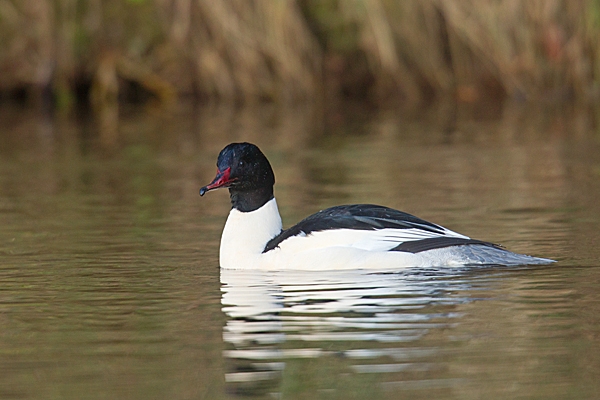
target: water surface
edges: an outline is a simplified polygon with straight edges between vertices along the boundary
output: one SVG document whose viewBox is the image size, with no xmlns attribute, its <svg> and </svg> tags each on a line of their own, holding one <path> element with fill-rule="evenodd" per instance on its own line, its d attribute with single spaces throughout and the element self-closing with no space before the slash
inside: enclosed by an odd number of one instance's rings
<svg viewBox="0 0 600 400">
<path fill-rule="evenodd" d="M 600 269 L 597 227 L 600 221 L 600 149 L 593 116 L 584 112 L 531 110 L 509 105 L 489 115 L 439 107 L 410 118 L 395 110 L 366 116 L 320 115 L 309 109 L 282 110 L 271 107 L 238 110 L 186 107 L 168 112 L 124 111 L 112 131 L 93 119 L 56 118 L 33 111 L 3 107 L 0 116 L 0 398 L 122 399 L 275 398 L 297 399 L 490 398 L 597 398 L 600 394 Z M 403 270 L 393 275 L 351 271 L 321 273 L 293 272 L 268 273 L 221 271 L 218 267 L 218 240 L 229 206 L 225 190 L 199 198 L 198 189 L 214 177 L 216 154 L 226 143 L 242 140 L 257 142 L 272 162 L 277 178 L 276 194 L 286 227 L 317 210 L 336 204 L 363 202 L 384 204 L 407 211 L 473 237 L 500 243 L 514 251 L 557 259 L 558 264 L 538 267 Z"/>
</svg>

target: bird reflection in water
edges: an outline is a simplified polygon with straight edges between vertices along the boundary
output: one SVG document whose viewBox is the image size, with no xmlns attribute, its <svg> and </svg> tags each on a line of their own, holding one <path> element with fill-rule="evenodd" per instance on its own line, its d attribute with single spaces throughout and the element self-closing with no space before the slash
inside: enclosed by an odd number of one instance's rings
<svg viewBox="0 0 600 400">
<path fill-rule="evenodd" d="M 415 379 L 425 371 L 439 370 L 438 351 L 435 346 L 425 345 L 423 338 L 432 331 L 451 328 L 461 315 L 454 310 L 456 305 L 469 300 L 459 294 L 470 286 L 460 278 L 461 271 L 415 270 L 399 273 L 376 273 L 364 270 L 311 272 L 307 271 L 262 271 L 221 269 L 222 297 L 222 310 L 228 317 L 222 333 L 225 344 L 226 373 L 225 378 L 230 394 L 251 395 L 281 394 L 283 382 L 295 380 L 299 370 L 305 386 L 317 381 L 319 386 L 303 390 L 331 390 L 340 376 L 370 374 L 383 388 L 399 384 L 428 386 L 432 381 Z M 451 386 L 458 384 L 456 380 L 443 378 L 443 374 L 435 379 L 435 385 Z M 309 360 L 311 368 L 301 368 Z M 327 373 L 328 379 L 317 375 Z"/>
</svg>

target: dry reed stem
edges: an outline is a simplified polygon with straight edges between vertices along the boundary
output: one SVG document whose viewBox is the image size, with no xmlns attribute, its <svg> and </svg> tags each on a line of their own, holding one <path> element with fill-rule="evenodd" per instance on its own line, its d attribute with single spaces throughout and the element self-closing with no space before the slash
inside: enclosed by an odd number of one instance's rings
<svg viewBox="0 0 600 400">
<path fill-rule="evenodd" d="M 53 83 L 56 91 L 72 90 L 77 77 L 92 80 L 106 51 L 114 52 L 169 82 L 181 93 L 194 92 L 204 97 L 232 101 L 253 102 L 263 100 L 286 102 L 318 96 L 322 78 L 341 79 L 334 73 L 322 75 L 323 59 L 330 55 L 347 67 L 345 73 L 368 74 L 370 79 L 355 78 L 347 81 L 371 86 L 368 93 L 375 97 L 401 93 L 410 101 L 419 103 L 426 93 L 459 93 L 464 87 L 483 92 L 488 81 L 496 82 L 509 95 L 533 99 L 550 94 L 560 99 L 569 94 L 581 99 L 595 98 L 600 90 L 600 3 L 596 0 L 301 0 L 148 0 L 137 2 L 90 0 L 0 0 L 0 91 L 24 86 L 45 87 Z M 315 12 L 305 12 L 307 3 Z M 365 58 L 367 67 L 359 66 Z M 342 86 L 330 85 L 340 91 Z"/>
<path fill-rule="evenodd" d="M 204 78 L 201 84 L 204 89 L 224 98 L 242 97 L 246 102 L 259 98 L 270 98 L 308 96 L 314 94 L 316 69 L 320 61 L 320 53 L 315 41 L 305 26 L 295 3 L 291 1 L 272 2 L 268 0 L 237 0 L 218 2 L 206 0 L 197 0 L 196 5 L 199 11 L 199 15 L 193 35 L 199 75 Z"/>
</svg>

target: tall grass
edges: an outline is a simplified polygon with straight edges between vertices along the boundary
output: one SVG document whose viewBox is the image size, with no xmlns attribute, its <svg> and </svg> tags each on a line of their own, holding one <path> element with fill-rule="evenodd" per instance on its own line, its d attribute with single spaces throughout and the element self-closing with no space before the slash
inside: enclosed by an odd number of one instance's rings
<svg viewBox="0 0 600 400">
<path fill-rule="evenodd" d="M 377 101 L 396 96 L 416 104 L 435 95 L 454 96 L 463 101 L 473 101 L 486 96 L 511 96 L 533 101 L 541 99 L 590 101 L 598 98 L 600 90 L 600 0 L 219 0 L 0 0 L 0 94 L 22 89 L 32 96 L 50 89 L 58 105 L 66 107 L 76 101 L 104 102 L 145 92 L 165 103 L 175 96 L 193 95 L 203 99 L 246 103 L 260 101 L 289 102 L 309 99 L 351 97 Z"/>
</svg>

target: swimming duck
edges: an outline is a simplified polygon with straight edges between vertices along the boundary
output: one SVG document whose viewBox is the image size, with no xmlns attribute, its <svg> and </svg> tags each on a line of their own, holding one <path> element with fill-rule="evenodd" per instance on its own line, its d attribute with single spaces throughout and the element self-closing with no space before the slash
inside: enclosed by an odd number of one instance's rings
<svg viewBox="0 0 600 400">
<path fill-rule="evenodd" d="M 471 238 L 404 212 L 383 206 L 367 204 L 342 205 L 329 208 L 313 214 L 286 230 L 282 230 L 282 223 L 273 190 L 275 178 L 270 162 L 256 145 L 249 143 L 230 143 L 220 153 L 217 160 L 217 174 L 213 181 L 200 189 L 200 196 L 219 188 L 228 188 L 232 207 L 223 230 L 220 245 L 220 267 L 227 269 L 300 269 L 305 270 L 370 269 L 391 270 L 409 267 L 433 267 L 475 265 L 505 265 L 548 264 L 554 260 L 513 253 L 496 244 Z"/>
</svg>

